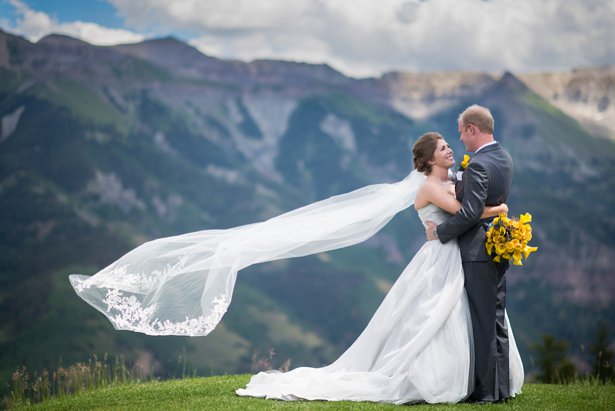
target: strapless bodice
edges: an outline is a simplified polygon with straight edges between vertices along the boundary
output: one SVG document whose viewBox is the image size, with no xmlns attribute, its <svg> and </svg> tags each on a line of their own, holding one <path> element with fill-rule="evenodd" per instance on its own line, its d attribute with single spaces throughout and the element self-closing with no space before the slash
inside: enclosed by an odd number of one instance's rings
<svg viewBox="0 0 615 411">
<path fill-rule="evenodd" d="M 434 204 L 431 203 L 417 210 L 420 219 L 424 226 L 426 221 L 430 221 L 439 224 L 451 217 L 451 214 L 445 211 Z"/>
</svg>

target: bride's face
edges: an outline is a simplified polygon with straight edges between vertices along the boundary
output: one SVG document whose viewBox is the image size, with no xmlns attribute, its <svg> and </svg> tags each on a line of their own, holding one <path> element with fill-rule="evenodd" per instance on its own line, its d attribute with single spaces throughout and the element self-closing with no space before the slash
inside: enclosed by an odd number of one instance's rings
<svg viewBox="0 0 615 411">
<path fill-rule="evenodd" d="M 438 139 L 437 146 L 434 154 L 434 158 L 433 162 L 434 166 L 438 166 L 446 169 L 451 168 L 454 164 L 453 152 L 448 143 L 443 139 Z"/>
</svg>

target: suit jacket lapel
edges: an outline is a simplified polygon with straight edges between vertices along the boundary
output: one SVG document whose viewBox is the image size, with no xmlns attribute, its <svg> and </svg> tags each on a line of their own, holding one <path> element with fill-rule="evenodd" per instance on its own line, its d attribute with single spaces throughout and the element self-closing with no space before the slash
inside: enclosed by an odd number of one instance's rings
<svg viewBox="0 0 615 411">
<path fill-rule="evenodd" d="M 456 196 L 457 200 L 461 202 L 463 201 L 463 193 L 466 179 L 462 177 L 461 181 L 457 180 L 455 184 L 455 188 Z M 502 146 L 497 142 L 485 147 L 478 152 L 473 158 L 498 149 Z"/>
</svg>

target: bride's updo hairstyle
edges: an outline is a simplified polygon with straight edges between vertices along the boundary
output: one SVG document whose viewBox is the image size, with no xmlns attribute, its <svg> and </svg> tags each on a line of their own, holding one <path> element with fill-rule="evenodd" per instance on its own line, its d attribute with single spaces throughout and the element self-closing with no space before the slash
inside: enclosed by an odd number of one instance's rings
<svg viewBox="0 0 615 411">
<path fill-rule="evenodd" d="M 443 139 L 443 136 L 437 132 L 428 132 L 420 137 L 413 146 L 412 150 L 414 167 L 418 172 L 423 172 L 427 175 L 431 174 L 432 168 L 430 161 L 434 160 L 435 151 L 437 147 L 438 140 Z"/>
</svg>

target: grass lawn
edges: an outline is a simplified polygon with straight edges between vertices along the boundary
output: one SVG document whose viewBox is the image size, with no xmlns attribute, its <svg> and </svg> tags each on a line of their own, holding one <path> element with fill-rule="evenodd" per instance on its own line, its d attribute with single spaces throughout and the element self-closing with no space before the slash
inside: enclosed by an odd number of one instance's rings
<svg viewBox="0 0 615 411">
<path fill-rule="evenodd" d="M 195 378 L 138 384 L 127 384 L 83 393 L 78 395 L 55 399 L 30 406 L 21 406 L 14 409 L 57 410 L 166 410 L 298 410 L 397 410 L 409 407 L 362 402 L 319 402 L 312 401 L 288 402 L 241 397 L 235 395 L 234 390 L 245 385 L 249 379 L 249 374 L 200 378 Z M 504 404 L 447 404 L 429 405 L 425 404 L 408 406 L 413 410 L 513 410 L 615 410 L 615 385 L 600 385 L 585 383 L 568 385 L 525 384 L 522 394 Z"/>
</svg>

